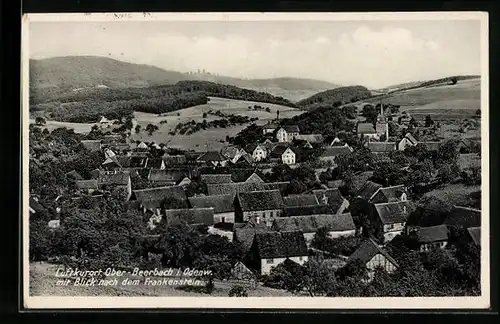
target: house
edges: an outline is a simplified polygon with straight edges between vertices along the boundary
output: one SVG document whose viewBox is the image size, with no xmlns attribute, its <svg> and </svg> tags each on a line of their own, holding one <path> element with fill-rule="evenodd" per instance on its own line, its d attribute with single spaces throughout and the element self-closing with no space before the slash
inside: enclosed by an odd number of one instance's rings
<svg viewBox="0 0 500 324">
<path fill-rule="evenodd" d="M 402 201 L 400 202 L 395 202 L 374 204 L 375 214 L 375 219 L 373 219 L 374 223 L 378 225 L 378 233 L 382 235 L 382 240 L 384 244 L 392 240 L 395 236 L 399 235 L 403 232 L 408 216 L 415 208 L 413 204 L 409 201 Z"/>
<path fill-rule="evenodd" d="M 341 146 L 343 145 L 341 140 L 337 137 L 335 137 L 330 144 L 330 146 Z"/>
<path fill-rule="evenodd" d="M 126 201 L 130 199 L 132 192 L 130 172 L 128 171 L 114 171 L 110 172 L 100 172 L 98 180 L 98 186 L 99 190 L 106 190 L 116 188 L 123 188 L 126 192 Z"/>
<path fill-rule="evenodd" d="M 402 151 L 403 150 L 407 147 L 415 146 L 419 143 L 418 142 L 413 136 L 411 133 L 407 133 L 403 139 L 398 143 L 398 150 Z"/>
<path fill-rule="evenodd" d="M 231 270 L 231 279 L 236 280 L 251 281 L 256 279 L 256 277 L 254 273 L 240 261 L 239 262 L 238 260 Z"/>
<path fill-rule="evenodd" d="M 272 268 L 284 262 L 288 259 L 301 265 L 308 261 L 308 250 L 306 242 L 303 235 L 300 231 L 282 232 L 277 232 L 271 231 L 269 232 L 257 232 L 253 241 L 252 247 L 250 249 L 250 259 L 249 263 L 250 267 L 258 270 L 261 275 L 268 275 L 271 271 Z"/>
<path fill-rule="evenodd" d="M 277 124 L 273 123 L 268 123 L 262 127 L 263 131 L 263 135 L 270 134 L 271 134 L 275 131 L 278 126 Z"/>
<path fill-rule="evenodd" d="M 235 165 L 240 166 L 251 166 L 253 163 L 253 159 L 251 155 L 243 151 L 241 154 L 237 155 L 233 161 L 231 162 Z"/>
<path fill-rule="evenodd" d="M 372 153 L 377 154 L 386 154 L 396 150 L 396 142 L 367 142 L 367 147 Z"/>
<path fill-rule="evenodd" d="M 230 195 L 216 195 L 212 196 L 189 197 L 188 199 L 189 203 L 192 208 L 213 208 L 214 212 L 214 224 L 221 223 L 234 223 L 235 217 L 234 196 Z"/>
<path fill-rule="evenodd" d="M 422 227 L 418 228 L 416 232 L 420 252 L 426 252 L 438 248 L 443 248 L 447 246 L 448 240 L 448 229 L 446 225 L 436 225 L 438 226 Z"/>
<path fill-rule="evenodd" d="M 166 167 L 173 167 L 186 164 L 187 163 L 187 159 L 185 155 L 174 155 L 164 154 L 162 158 L 164 162 Z"/>
<path fill-rule="evenodd" d="M 343 197 L 338 189 L 320 189 L 316 190 L 313 190 L 313 193 L 316 197 L 319 203 L 327 205 L 331 208 L 334 214 L 341 214 L 345 212 L 349 206 L 349 201 Z"/>
<path fill-rule="evenodd" d="M 267 155 L 267 149 L 263 146 L 256 144 L 250 144 L 245 148 L 245 152 L 251 155 L 253 160 L 253 161 L 257 162 L 266 159 Z"/>
<path fill-rule="evenodd" d="M 465 228 L 476 227 L 481 227 L 481 210 L 473 208 L 466 207 L 460 206 L 454 206 L 448 214 L 444 222 L 444 224 L 450 227 L 461 227 Z"/>
<path fill-rule="evenodd" d="M 379 189 L 383 187 L 382 185 L 368 180 L 361 187 L 358 191 L 357 193 L 357 197 L 365 200 L 368 201 L 376 194 Z"/>
<path fill-rule="evenodd" d="M 256 233 L 268 232 L 272 230 L 264 224 L 241 224 L 235 223 L 233 229 L 233 242 L 238 243 L 241 249 L 243 257 L 246 258 L 253 244 L 254 238 Z"/>
<path fill-rule="evenodd" d="M 90 151 L 100 151 L 101 149 L 101 140 L 82 140 L 81 142 L 86 149 Z"/>
<path fill-rule="evenodd" d="M 368 274 L 368 282 L 374 279 L 375 271 L 378 267 L 384 269 L 387 273 L 391 273 L 395 271 L 399 266 L 395 259 L 384 249 L 371 239 L 366 239 L 360 246 L 348 259 L 347 264 L 351 263 L 355 261 L 359 261 L 366 266 Z"/>
<path fill-rule="evenodd" d="M 137 145 L 137 149 L 142 150 L 147 150 L 145 151 L 149 150 L 149 148 L 147 144 L 143 142 L 141 142 Z"/>
<path fill-rule="evenodd" d="M 481 227 L 468 227 L 467 230 L 469 234 L 470 237 L 475 244 L 480 247 L 481 245 Z"/>
<path fill-rule="evenodd" d="M 275 218 L 271 229 L 275 231 L 301 231 L 308 245 L 309 246 L 317 231 L 322 228 L 327 228 L 329 237 L 334 238 L 354 236 L 357 231 L 350 213 L 346 213 L 338 215 L 329 214 L 319 215 L 313 215 Z"/>
<path fill-rule="evenodd" d="M 326 160 L 335 161 L 338 157 L 347 155 L 351 153 L 352 153 L 352 148 L 346 144 L 343 146 L 334 146 L 326 147 L 324 152 L 320 158 L 322 160 Z"/>
<path fill-rule="evenodd" d="M 372 123 L 358 123 L 357 126 L 357 135 L 362 138 L 374 139 L 378 139 L 380 137 L 379 136 L 377 132 Z"/>
<path fill-rule="evenodd" d="M 148 176 L 148 181 L 158 186 L 172 186 L 180 183 L 186 176 L 186 175 L 183 171 L 171 169 L 150 169 Z"/>
<path fill-rule="evenodd" d="M 98 190 L 98 180 L 94 179 L 90 179 L 92 180 L 79 180 L 75 181 L 75 185 L 78 191 L 83 192 L 81 193 L 91 194 L 96 191 Z"/>
<path fill-rule="evenodd" d="M 288 146 L 278 145 L 273 150 L 270 155 L 272 160 L 273 159 L 279 159 L 284 164 L 292 165 L 296 163 L 296 155 L 294 151 L 289 147 Z"/>
<path fill-rule="evenodd" d="M 220 152 L 214 151 L 209 151 L 203 153 L 198 157 L 196 161 L 201 164 L 203 164 L 211 166 L 226 166 L 228 159 L 221 154 Z"/>
<path fill-rule="evenodd" d="M 266 190 L 262 191 L 242 192 L 236 194 L 235 205 L 235 222 L 250 222 L 259 224 L 261 221 L 270 227 L 273 220 L 281 215 L 283 206 L 283 202 L 281 194 L 279 190 Z"/>
<path fill-rule="evenodd" d="M 305 134 L 299 135 L 299 134 L 294 136 L 294 139 L 298 141 L 304 141 L 311 144 L 321 144 L 324 142 L 324 138 L 323 135 L 319 134 Z"/>
<path fill-rule="evenodd" d="M 406 187 L 403 185 L 398 185 L 396 186 L 384 187 L 380 187 L 368 200 L 368 202 L 375 204 L 381 203 L 385 203 L 403 201 L 407 200 L 408 193 Z"/>
<path fill-rule="evenodd" d="M 139 202 L 139 206 L 143 211 L 145 213 L 149 211 L 155 214 L 161 214 L 161 210 L 162 204 L 166 199 L 175 199 L 181 202 L 186 202 L 187 198 L 183 187 L 179 186 L 167 186 L 163 187 L 159 187 L 136 190 L 134 190 L 130 200 L 135 200 Z M 186 205 L 187 208 L 187 202 Z"/>
<path fill-rule="evenodd" d="M 235 146 L 227 146 L 221 149 L 221 154 L 234 164 L 244 151 Z"/>
<path fill-rule="evenodd" d="M 290 206 L 283 207 L 283 212 L 281 217 L 286 217 L 303 216 L 312 215 L 331 214 L 335 213 L 329 205 L 321 204 L 314 204 L 312 205 Z"/>
<path fill-rule="evenodd" d="M 166 167 L 164 162 L 162 158 L 148 158 L 147 162 L 145 167 L 151 169 L 155 169 L 164 170 Z"/>
<path fill-rule="evenodd" d="M 287 207 L 295 207 L 309 205 L 319 205 L 318 199 L 317 199 L 316 195 L 312 194 L 294 194 L 283 197 L 283 202 L 286 208 Z"/>
<path fill-rule="evenodd" d="M 256 173 L 252 173 L 245 181 L 245 183 L 265 183 L 263 179 L 258 175 Z"/>
<path fill-rule="evenodd" d="M 202 174 L 200 178 L 202 179 L 200 180 L 204 182 L 207 184 L 212 184 L 229 183 L 233 183 L 231 174 Z"/>
<path fill-rule="evenodd" d="M 168 225 L 178 224 L 184 222 L 190 225 L 199 225 L 212 226 L 214 223 L 214 208 L 191 208 L 189 209 L 169 209 L 165 210 L 165 218 Z"/>
<path fill-rule="evenodd" d="M 234 196 L 239 192 L 247 192 L 267 190 L 279 190 L 283 192 L 288 188 L 289 182 L 258 183 L 258 182 L 238 182 L 234 183 L 227 183 L 211 184 L 207 184 L 207 190 L 209 195 L 215 195 L 230 194 Z"/>
<path fill-rule="evenodd" d="M 299 132 L 299 127 L 296 125 L 287 125 L 279 128 L 276 134 L 276 135 L 278 142 L 282 143 L 287 142 L 291 142 L 295 136 L 299 135 L 300 131 Z"/>
</svg>

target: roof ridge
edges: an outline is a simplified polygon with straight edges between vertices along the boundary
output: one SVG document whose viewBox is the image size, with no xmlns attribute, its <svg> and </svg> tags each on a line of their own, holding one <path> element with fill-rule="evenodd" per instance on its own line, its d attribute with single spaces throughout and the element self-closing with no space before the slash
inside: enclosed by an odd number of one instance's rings
<svg viewBox="0 0 500 324">
<path fill-rule="evenodd" d="M 176 211 L 183 210 L 181 211 L 196 210 L 211 210 L 215 208 L 211 207 L 202 207 L 198 208 L 194 207 L 196 208 L 179 208 L 169 209 L 165 209 L 165 211 Z"/>
<path fill-rule="evenodd" d="M 459 208 L 468 210 L 473 211 L 481 212 L 481 209 L 477 209 L 469 207 L 456 205 L 453 205 L 454 208 Z"/>
<path fill-rule="evenodd" d="M 411 200 L 406 200 L 404 201 L 398 201 L 394 202 L 380 203 L 374 204 L 375 207 L 378 206 L 382 205 L 397 204 L 411 202 Z"/>
</svg>

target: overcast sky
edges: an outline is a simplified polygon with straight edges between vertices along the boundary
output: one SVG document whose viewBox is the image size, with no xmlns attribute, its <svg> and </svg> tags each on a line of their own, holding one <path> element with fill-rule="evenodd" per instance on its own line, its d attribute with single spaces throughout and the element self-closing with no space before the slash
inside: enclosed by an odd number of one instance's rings
<svg viewBox="0 0 500 324">
<path fill-rule="evenodd" d="M 480 22 L 471 20 L 449 21 L 335 21 L 313 22 L 282 21 L 256 22 L 219 22 L 215 21 L 199 22 L 158 22 L 31 22 L 30 27 L 30 57 L 36 59 L 59 56 L 76 55 L 99 55 L 129 62 L 155 65 L 161 68 L 183 72 L 201 69 L 222 75 L 246 78 L 297 77 L 320 79 L 343 85 L 361 84 L 373 89 L 404 82 L 437 78 L 451 75 L 470 74 L 480 74 Z"/>
</svg>

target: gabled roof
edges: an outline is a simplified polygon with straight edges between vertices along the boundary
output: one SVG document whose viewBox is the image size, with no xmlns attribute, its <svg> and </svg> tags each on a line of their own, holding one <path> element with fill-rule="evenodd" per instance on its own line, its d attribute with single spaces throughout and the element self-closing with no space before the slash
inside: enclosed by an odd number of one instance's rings
<svg viewBox="0 0 500 324">
<path fill-rule="evenodd" d="M 297 140 L 301 140 L 306 141 L 310 143 L 322 143 L 324 142 L 324 138 L 323 135 L 319 134 L 303 134 L 299 135 L 296 135 L 295 138 Z"/>
<path fill-rule="evenodd" d="M 175 170 L 163 169 L 165 170 L 157 169 L 151 169 L 149 173 L 148 180 L 154 182 L 171 182 L 175 184 L 176 184 L 182 180 L 186 175 L 185 173 L 179 170 Z"/>
<path fill-rule="evenodd" d="M 178 185 L 180 186 L 184 186 L 188 185 L 192 182 L 191 179 L 187 178 L 189 177 L 184 177 L 179 183 Z"/>
<path fill-rule="evenodd" d="M 255 242 L 260 259 L 293 257 L 300 256 L 308 256 L 308 249 L 302 232 L 298 231 L 291 231 L 289 232 L 259 232 L 255 234 Z"/>
<path fill-rule="evenodd" d="M 286 145 L 278 145 L 271 151 L 270 156 L 273 158 L 281 158 L 283 154 L 288 149 L 292 150 L 292 152 L 294 152 L 295 153 L 292 148 L 290 146 Z"/>
<path fill-rule="evenodd" d="M 360 246 L 348 259 L 348 263 L 355 260 L 359 260 L 365 264 L 369 261 L 376 255 L 380 253 L 385 256 L 387 260 L 391 262 L 396 268 L 398 265 L 395 259 L 388 254 L 384 249 L 380 247 L 371 239 L 366 239 Z"/>
<path fill-rule="evenodd" d="M 213 161 L 216 162 L 225 161 L 228 159 L 227 158 L 223 156 L 220 152 L 216 151 L 209 151 L 201 154 L 197 159 L 197 161 L 202 162 L 209 162 Z"/>
<path fill-rule="evenodd" d="M 248 153 L 244 152 L 244 153 L 240 155 L 234 163 L 236 164 L 241 163 L 245 163 L 252 164 L 253 162 L 252 158 Z"/>
<path fill-rule="evenodd" d="M 280 231 L 301 231 L 304 233 L 315 233 L 321 228 L 325 227 L 330 231 L 347 231 L 356 229 L 352 217 L 350 213 L 336 215 L 332 214 L 314 215 L 303 216 L 285 217 L 280 217 L 275 219 L 273 225 L 273 229 Z"/>
<path fill-rule="evenodd" d="M 446 225 L 439 225 L 435 226 L 425 227 L 420 227 L 417 232 L 417 236 L 418 242 L 422 244 L 436 242 L 444 241 L 448 240 L 448 229 Z"/>
<path fill-rule="evenodd" d="M 350 148 L 347 146 L 331 146 L 325 148 L 325 151 L 322 156 L 325 157 L 335 157 L 350 154 L 351 152 Z"/>
<path fill-rule="evenodd" d="M 215 195 L 213 196 L 189 197 L 188 199 L 191 207 L 196 208 L 213 208 L 215 214 L 231 212 L 234 212 L 234 197 L 231 195 Z"/>
<path fill-rule="evenodd" d="M 345 199 L 340 192 L 339 189 L 335 189 L 331 188 L 333 189 L 325 189 L 313 190 L 313 194 L 315 195 L 317 199 L 320 204 L 324 204 L 325 203 L 330 206 L 333 210 L 335 212 L 341 207 L 345 200 Z"/>
<path fill-rule="evenodd" d="M 446 218 L 444 222 L 445 225 L 454 226 L 463 226 L 467 228 L 470 227 L 477 227 L 481 226 L 481 210 L 476 209 L 467 207 L 459 206 L 454 206 Z"/>
<path fill-rule="evenodd" d="M 253 154 L 254 151 L 258 148 L 262 149 L 263 151 L 267 151 L 267 149 L 264 144 L 251 143 L 246 146 L 244 151 L 249 154 Z"/>
<path fill-rule="evenodd" d="M 368 149 L 375 153 L 382 153 L 394 151 L 396 150 L 396 142 L 368 142 L 367 145 Z"/>
<path fill-rule="evenodd" d="M 411 144 L 416 145 L 418 142 L 411 133 L 406 133 L 405 138 L 409 140 Z"/>
<path fill-rule="evenodd" d="M 233 241 L 240 243 L 243 253 L 246 254 L 250 249 L 253 243 L 254 239 L 256 233 L 263 232 L 268 232 L 272 230 L 266 226 L 268 225 L 256 226 L 251 226 L 237 227 L 238 224 L 235 224 L 234 229 L 233 237 Z"/>
<path fill-rule="evenodd" d="M 94 179 L 90 180 L 79 180 L 75 181 L 76 188 L 81 189 L 93 189 L 97 190 L 98 188 L 98 180 Z"/>
<path fill-rule="evenodd" d="M 379 189 L 383 187 L 382 185 L 368 180 L 363 185 L 358 191 L 357 195 L 362 198 L 366 200 L 369 200 Z"/>
<path fill-rule="evenodd" d="M 164 154 L 162 158 L 164 161 L 166 166 L 182 165 L 182 164 L 186 163 L 187 159 L 185 155 L 172 155 Z"/>
<path fill-rule="evenodd" d="M 167 224 L 177 224 L 183 221 L 188 224 L 195 225 L 213 225 L 214 221 L 213 217 L 214 215 L 214 208 L 191 208 L 189 209 L 171 209 L 165 210 Z"/>
<path fill-rule="evenodd" d="M 481 245 L 481 227 L 469 227 L 467 229 L 474 243 L 479 246 Z"/>
<path fill-rule="evenodd" d="M 173 198 L 184 201 L 186 200 L 186 195 L 184 189 L 180 186 L 169 186 L 167 187 L 161 187 L 142 189 L 133 191 L 133 195 L 136 200 L 140 202 L 143 207 L 149 209 L 153 209 L 160 208 L 163 201 L 167 198 Z"/>
<path fill-rule="evenodd" d="M 128 184 L 130 180 L 130 172 L 128 171 L 117 171 L 114 173 L 110 173 L 100 172 L 98 180 L 98 184 L 101 185 L 123 185 L 121 186 L 128 185 Z"/>
<path fill-rule="evenodd" d="M 283 205 L 283 202 L 281 194 L 279 190 L 266 190 L 262 191 L 244 192 L 237 193 L 237 198 L 242 211 L 252 211 L 273 210 L 282 209 Z"/>
<path fill-rule="evenodd" d="M 401 202 L 396 202 L 375 204 L 374 206 L 378 216 L 382 224 L 388 224 L 401 223 L 406 222 L 408 216 L 411 212 L 415 210 L 414 204 L 410 201 L 399 201 Z"/>
<path fill-rule="evenodd" d="M 101 140 L 82 140 L 81 142 L 86 149 L 90 151 L 99 151 L 101 148 Z"/>
<path fill-rule="evenodd" d="M 267 190 L 281 189 L 285 189 L 290 182 L 276 182 L 270 183 L 238 182 L 236 183 L 207 184 L 207 190 L 209 195 L 213 195 L 230 194 L 234 196 L 239 192 L 247 192 Z"/>
<path fill-rule="evenodd" d="M 376 194 L 376 196 L 380 195 L 382 196 L 384 201 L 382 202 L 395 202 L 400 201 L 400 199 L 403 194 L 403 193 L 407 193 L 407 191 L 404 185 L 396 185 L 398 186 L 383 187 L 379 188 L 376 193 L 373 195 L 369 201 L 371 201 L 374 197 Z"/>
<path fill-rule="evenodd" d="M 335 213 L 329 205 L 321 204 L 316 204 L 312 205 L 307 205 L 297 206 L 283 207 L 283 217 L 302 216 L 310 215 L 325 214 L 331 214 Z"/>
<path fill-rule="evenodd" d="M 231 174 L 202 174 L 201 176 L 201 180 L 207 184 L 211 184 L 228 183 L 233 183 Z"/>
<path fill-rule="evenodd" d="M 161 159 L 163 158 L 148 158 L 146 166 L 146 168 L 156 169 L 160 169 L 162 165 L 163 160 Z"/>
<path fill-rule="evenodd" d="M 247 183 L 264 183 L 264 179 L 263 181 L 262 178 L 255 173 L 253 173 L 244 181 Z"/>
<path fill-rule="evenodd" d="M 287 125 L 279 127 L 283 129 L 288 133 L 300 133 L 299 127 L 296 125 Z"/>
<path fill-rule="evenodd" d="M 372 123 L 358 123 L 357 128 L 357 134 L 375 134 L 377 133 Z"/>
<path fill-rule="evenodd" d="M 75 170 L 73 170 L 67 173 L 66 174 L 67 177 L 74 180 L 83 180 L 83 177 Z"/>
<path fill-rule="evenodd" d="M 283 201 L 286 207 L 294 207 L 308 205 L 319 205 L 316 195 L 312 194 L 293 194 L 285 197 L 283 197 Z"/>
</svg>

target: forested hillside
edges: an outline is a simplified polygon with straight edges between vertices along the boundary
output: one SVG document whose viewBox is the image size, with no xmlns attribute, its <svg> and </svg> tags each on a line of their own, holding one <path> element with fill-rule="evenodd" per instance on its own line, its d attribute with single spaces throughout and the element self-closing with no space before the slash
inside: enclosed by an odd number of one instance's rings
<svg viewBox="0 0 500 324">
<path fill-rule="evenodd" d="M 366 87 L 362 86 L 347 86 L 321 92 L 314 95 L 298 102 L 297 105 L 302 108 L 307 109 L 311 109 L 316 108 L 322 106 L 339 105 L 357 101 L 369 98 L 372 96 L 371 92 Z"/>
</svg>

